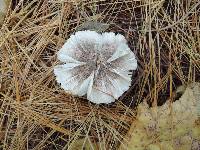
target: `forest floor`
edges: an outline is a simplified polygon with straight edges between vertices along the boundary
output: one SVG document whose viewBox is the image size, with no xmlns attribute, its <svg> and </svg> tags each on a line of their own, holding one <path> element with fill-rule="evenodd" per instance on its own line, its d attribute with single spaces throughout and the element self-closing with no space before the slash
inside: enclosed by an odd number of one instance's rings
<svg viewBox="0 0 200 150">
<path fill-rule="evenodd" d="M 10 3 L 0 30 L 0 149 L 6 149 L 10 150 L 19 149 L 32 149 L 36 150 L 45 149 L 51 150 L 70 149 L 79 149 L 83 148 L 88 149 L 126 149 L 126 144 L 128 141 L 127 135 L 136 119 L 138 106 L 141 102 L 145 102 L 151 107 L 161 106 L 167 102 L 171 104 L 182 96 L 185 90 L 177 90 L 200 80 L 200 0 L 136 0 L 14 0 Z M 103 31 L 119 33 L 125 36 L 131 49 L 135 53 L 138 64 L 137 71 L 133 71 L 132 84 L 129 90 L 122 95 L 115 103 L 96 105 L 83 98 L 76 97 L 66 93 L 56 82 L 53 72 L 54 66 L 59 63 L 56 54 L 70 35 L 83 28 L 86 23 L 97 22 L 107 25 Z M 170 115 L 172 119 L 174 115 Z"/>
</svg>

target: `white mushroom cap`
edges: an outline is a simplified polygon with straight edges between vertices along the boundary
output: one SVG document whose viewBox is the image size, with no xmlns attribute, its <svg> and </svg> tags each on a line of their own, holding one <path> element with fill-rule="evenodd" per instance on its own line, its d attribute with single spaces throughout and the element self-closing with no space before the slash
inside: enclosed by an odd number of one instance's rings
<svg viewBox="0 0 200 150">
<path fill-rule="evenodd" d="M 69 92 L 75 95 L 82 96 L 87 95 L 87 99 L 90 101 L 98 104 L 103 103 L 109 103 L 113 102 L 121 96 L 128 89 L 131 84 L 131 76 L 129 71 L 137 69 L 137 61 L 134 54 L 130 49 L 127 44 L 127 42 L 123 35 L 110 32 L 100 34 L 94 31 L 79 31 L 72 35 L 58 52 L 58 59 L 65 64 L 55 66 L 54 71 L 56 78 L 57 82 L 61 84 L 61 86 L 64 90 Z"/>
</svg>

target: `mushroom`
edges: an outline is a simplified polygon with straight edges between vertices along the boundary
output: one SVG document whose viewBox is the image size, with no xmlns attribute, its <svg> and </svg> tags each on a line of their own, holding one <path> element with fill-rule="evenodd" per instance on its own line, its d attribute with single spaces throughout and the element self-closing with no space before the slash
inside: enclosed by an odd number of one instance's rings
<svg viewBox="0 0 200 150">
<path fill-rule="evenodd" d="M 54 67 L 54 72 L 57 81 L 65 91 L 69 92 L 74 95 L 81 96 L 86 96 L 88 100 L 92 102 L 97 104 L 104 103 L 109 103 L 113 102 L 121 96 L 124 92 L 128 90 L 131 83 L 131 77 L 130 70 L 135 70 L 137 67 L 137 61 L 134 54 L 130 49 L 124 36 L 120 34 L 116 34 L 112 32 L 107 32 L 100 34 L 94 31 L 85 30 L 87 31 L 79 31 L 72 35 L 70 37 L 63 46 L 57 53 L 58 58 L 63 64 Z"/>
</svg>

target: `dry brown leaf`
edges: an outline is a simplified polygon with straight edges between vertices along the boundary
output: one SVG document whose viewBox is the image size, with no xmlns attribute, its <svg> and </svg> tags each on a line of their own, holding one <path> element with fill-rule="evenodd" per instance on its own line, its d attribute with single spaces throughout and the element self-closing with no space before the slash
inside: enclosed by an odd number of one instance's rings
<svg viewBox="0 0 200 150">
<path fill-rule="evenodd" d="M 141 150 L 147 149 L 148 150 L 187 150 L 192 149 L 197 150 L 200 146 L 200 125 L 196 123 L 199 119 L 200 95 L 200 84 L 196 83 L 187 87 L 184 93 L 180 99 L 172 103 L 171 108 L 169 101 L 162 106 L 159 107 L 149 108 L 146 103 L 141 103 L 138 109 L 138 113 L 137 120 L 133 123 L 131 128 L 129 132 L 130 140 L 128 144 L 128 149 Z"/>
</svg>

